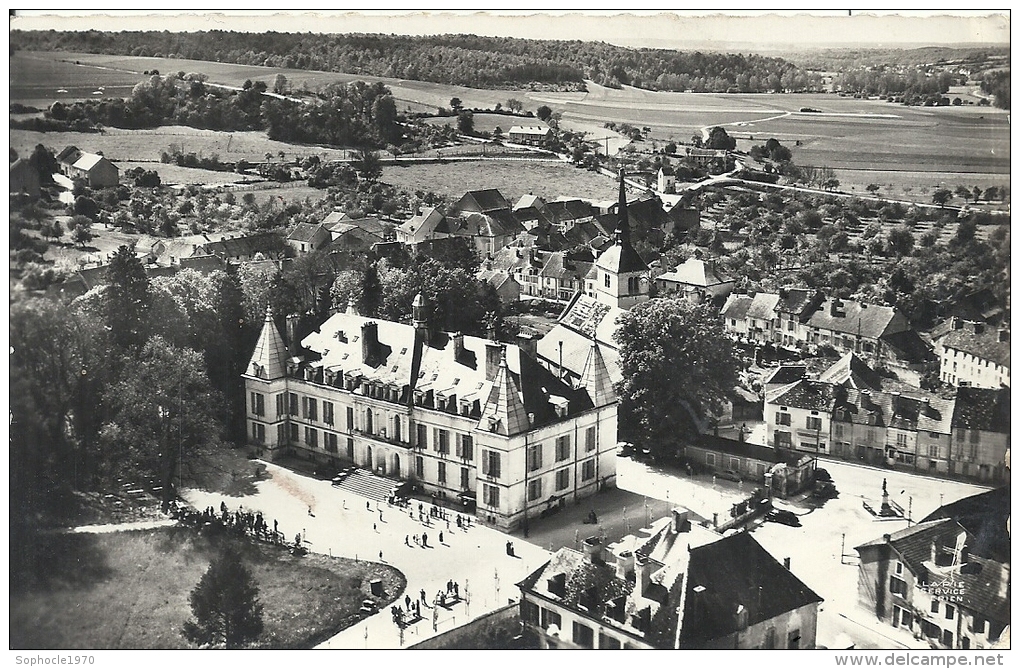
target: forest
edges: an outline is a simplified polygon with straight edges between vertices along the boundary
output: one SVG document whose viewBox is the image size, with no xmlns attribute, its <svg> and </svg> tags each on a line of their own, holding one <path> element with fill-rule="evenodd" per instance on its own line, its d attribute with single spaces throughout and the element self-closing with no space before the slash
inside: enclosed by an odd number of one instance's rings
<svg viewBox="0 0 1020 669">
<path fill-rule="evenodd" d="M 512 88 L 538 84 L 569 90 L 582 90 L 586 79 L 607 86 L 629 85 L 654 90 L 709 92 L 752 92 L 821 90 L 821 77 L 780 58 L 739 54 L 657 49 L 631 49 L 600 42 L 485 37 L 469 35 L 413 36 L 362 34 L 336 34 L 244 33 L 229 31 L 207 31 L 188 33 L 150 32 L 91 32 L 11 31 L 11 49 L 62 51 L 192 59 L 292 69 L 328 71 L 416 80 L 483 88 Z"/>
<path fill-rule="evenodd" d="M 358 81 L 347 84 L 331 84 L 319 93 L 320 104 L 306 104 L 265 96 L 266 83 L 246 81 L 240 92 L 205 85 L 206 75 L 194 73 L 176 73 L 165 75 L 155 74 L 135 86 L 129 98 L 92 99 L 68 104 L 56 102 L 40 117 L 11 121 L 10 127 L 38 131 L 94 131 L 100 126 L 135 129 L 177 124 L 204 129 L 227 131 L 266 130 L 270 139 L 291 142 L 306 142 L 326 145 L 377 148 L 399 141 L 401 136 L 395 103 L 389 89 L 380 83 L 370 84 Z"/>
</svg>

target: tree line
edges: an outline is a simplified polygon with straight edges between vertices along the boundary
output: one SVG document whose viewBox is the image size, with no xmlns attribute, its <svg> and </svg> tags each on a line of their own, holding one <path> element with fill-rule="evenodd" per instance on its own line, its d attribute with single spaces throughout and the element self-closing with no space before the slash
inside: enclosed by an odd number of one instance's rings
<svg viewBox="0 0 1020 669">
<path fill-rule="evenodd" d="M 412 36 L 368 34 L 337 34 L 247 33 L 224 31 L 177 33 L 150 31 L 104 32 L 94 30 L 73 32 L 11 31 L 12 48 L 194 59 L 279 68 L 342 72 L 486 88 L 515 88 L 534 83 L 581 90 L 585 78 L 607 86 L 629 85 L 657 90 L 712 92 L 761 92 L 787 90 L 820 90 L 821 77 L 780 58 L 752 55 L 658 49 L 631 49 L 600 42 L 568 40 L 538 40 L 468 35 Z"/>
<path fill-rule="evenodd" d="M 320 92 L 318 99 L 305 103 L 265 96 L 267 85 L 260 81 L 246 81 L 239 92 L 207 85 L 205 74 L 179 72 L 165 75 L 154 74 L 135 86 L 129 98 L 92 99 L 68 104 L 56 102 L 44 113 L 44 117 L 11 122 L 11 127 L 33 130 L 66 130 L 85 131 L 107 126 L 132 129 L 176 125 L 223 131 L 266 130 L 270 139 L 288 142 L 302 142 L 339 146 L 379 147 L 401 141 L 401 129 L 397 122 L 396 106 L 389 89 L 380 83 L 370 84 L 361 81 L 332 84 Z"/>
</svg>

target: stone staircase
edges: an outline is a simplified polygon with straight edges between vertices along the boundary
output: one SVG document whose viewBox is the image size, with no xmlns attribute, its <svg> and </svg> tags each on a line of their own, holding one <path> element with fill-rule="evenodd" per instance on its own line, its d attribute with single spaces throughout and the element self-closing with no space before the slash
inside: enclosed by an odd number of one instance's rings
<svg viewBox="0 0 1020 669">
<path fill-rule="evenodd" d="M 378 502 L 384 502 L 402 483 L 401 481 L 384 477 L 363 469 L 358 468 L 340 483 L 334 485 L 338 488 Z"/>
</svg>

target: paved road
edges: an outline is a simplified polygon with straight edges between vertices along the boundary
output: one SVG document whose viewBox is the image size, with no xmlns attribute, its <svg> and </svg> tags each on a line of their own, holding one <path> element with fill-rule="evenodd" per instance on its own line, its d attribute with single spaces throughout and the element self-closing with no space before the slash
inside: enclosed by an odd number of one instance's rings
<svg viewBox="0 0 1020 669">
<path fill-rule="evenodd" d="M 365 498 L 332 487 L 328 481 L 320 481 L 268 463 L 267 470 L 272 478 L 256 483 L 257 493 L 239 498 L 190 489 L 183 497 L 197 508 L 218 507 L 222 500 L 232 511 L 242 505 L 247 510 L 261 510 L 269 523 L 278 519 L 280 530 L 291 541 L 299 532 L 312 551 L 323 554 L 384 562 L 397 568 L 407 576 L 407 593 L 414 597 L 424 588 L 428 601 L 453 578 L 468 601 L 440 611 L 437 630 L 441 633 L 520 597 L 515 584 L 549 558 L 546 549 L 514 538 L 516 559 L 505 554 L 506 535 L 486 527 L 475 526 L 461 532 L 452 521 L 448 530 L 444 521 L 426 527 L 409 517 L 405 510 L 371 502 L 367 510 Z M 403 640 L 387 608 L 324 642 L 320 648 L 397 649 L 433 636 L 431 609 L 422 609 L 426 619 L 406 629 Z M 428 533 L 429 549 L 404 545 L 405 536 Z M 438 534 L 444 532 L 444 544 L 440 544 Z"/>
</svg>

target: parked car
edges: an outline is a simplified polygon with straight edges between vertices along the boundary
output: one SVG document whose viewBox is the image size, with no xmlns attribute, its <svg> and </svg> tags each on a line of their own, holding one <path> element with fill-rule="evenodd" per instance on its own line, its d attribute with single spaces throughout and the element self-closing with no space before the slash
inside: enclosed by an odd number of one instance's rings
<svg viewBox="0 0 1020 669">
<path fill-rule="evenodd" d="M 766 513 L 766 520 L 794 527 L 800 527 L 801 523 L 798 516 L 792 512 L 786 510 L 774 509 Z"/>
<path fill-rule="evenodd" d="M 740 482 L 742 478 L 741 474 L 735 470 L 729 469 L 719 471 L 716 475 L 717 477 L 736 482 Z"/>
</svg>

